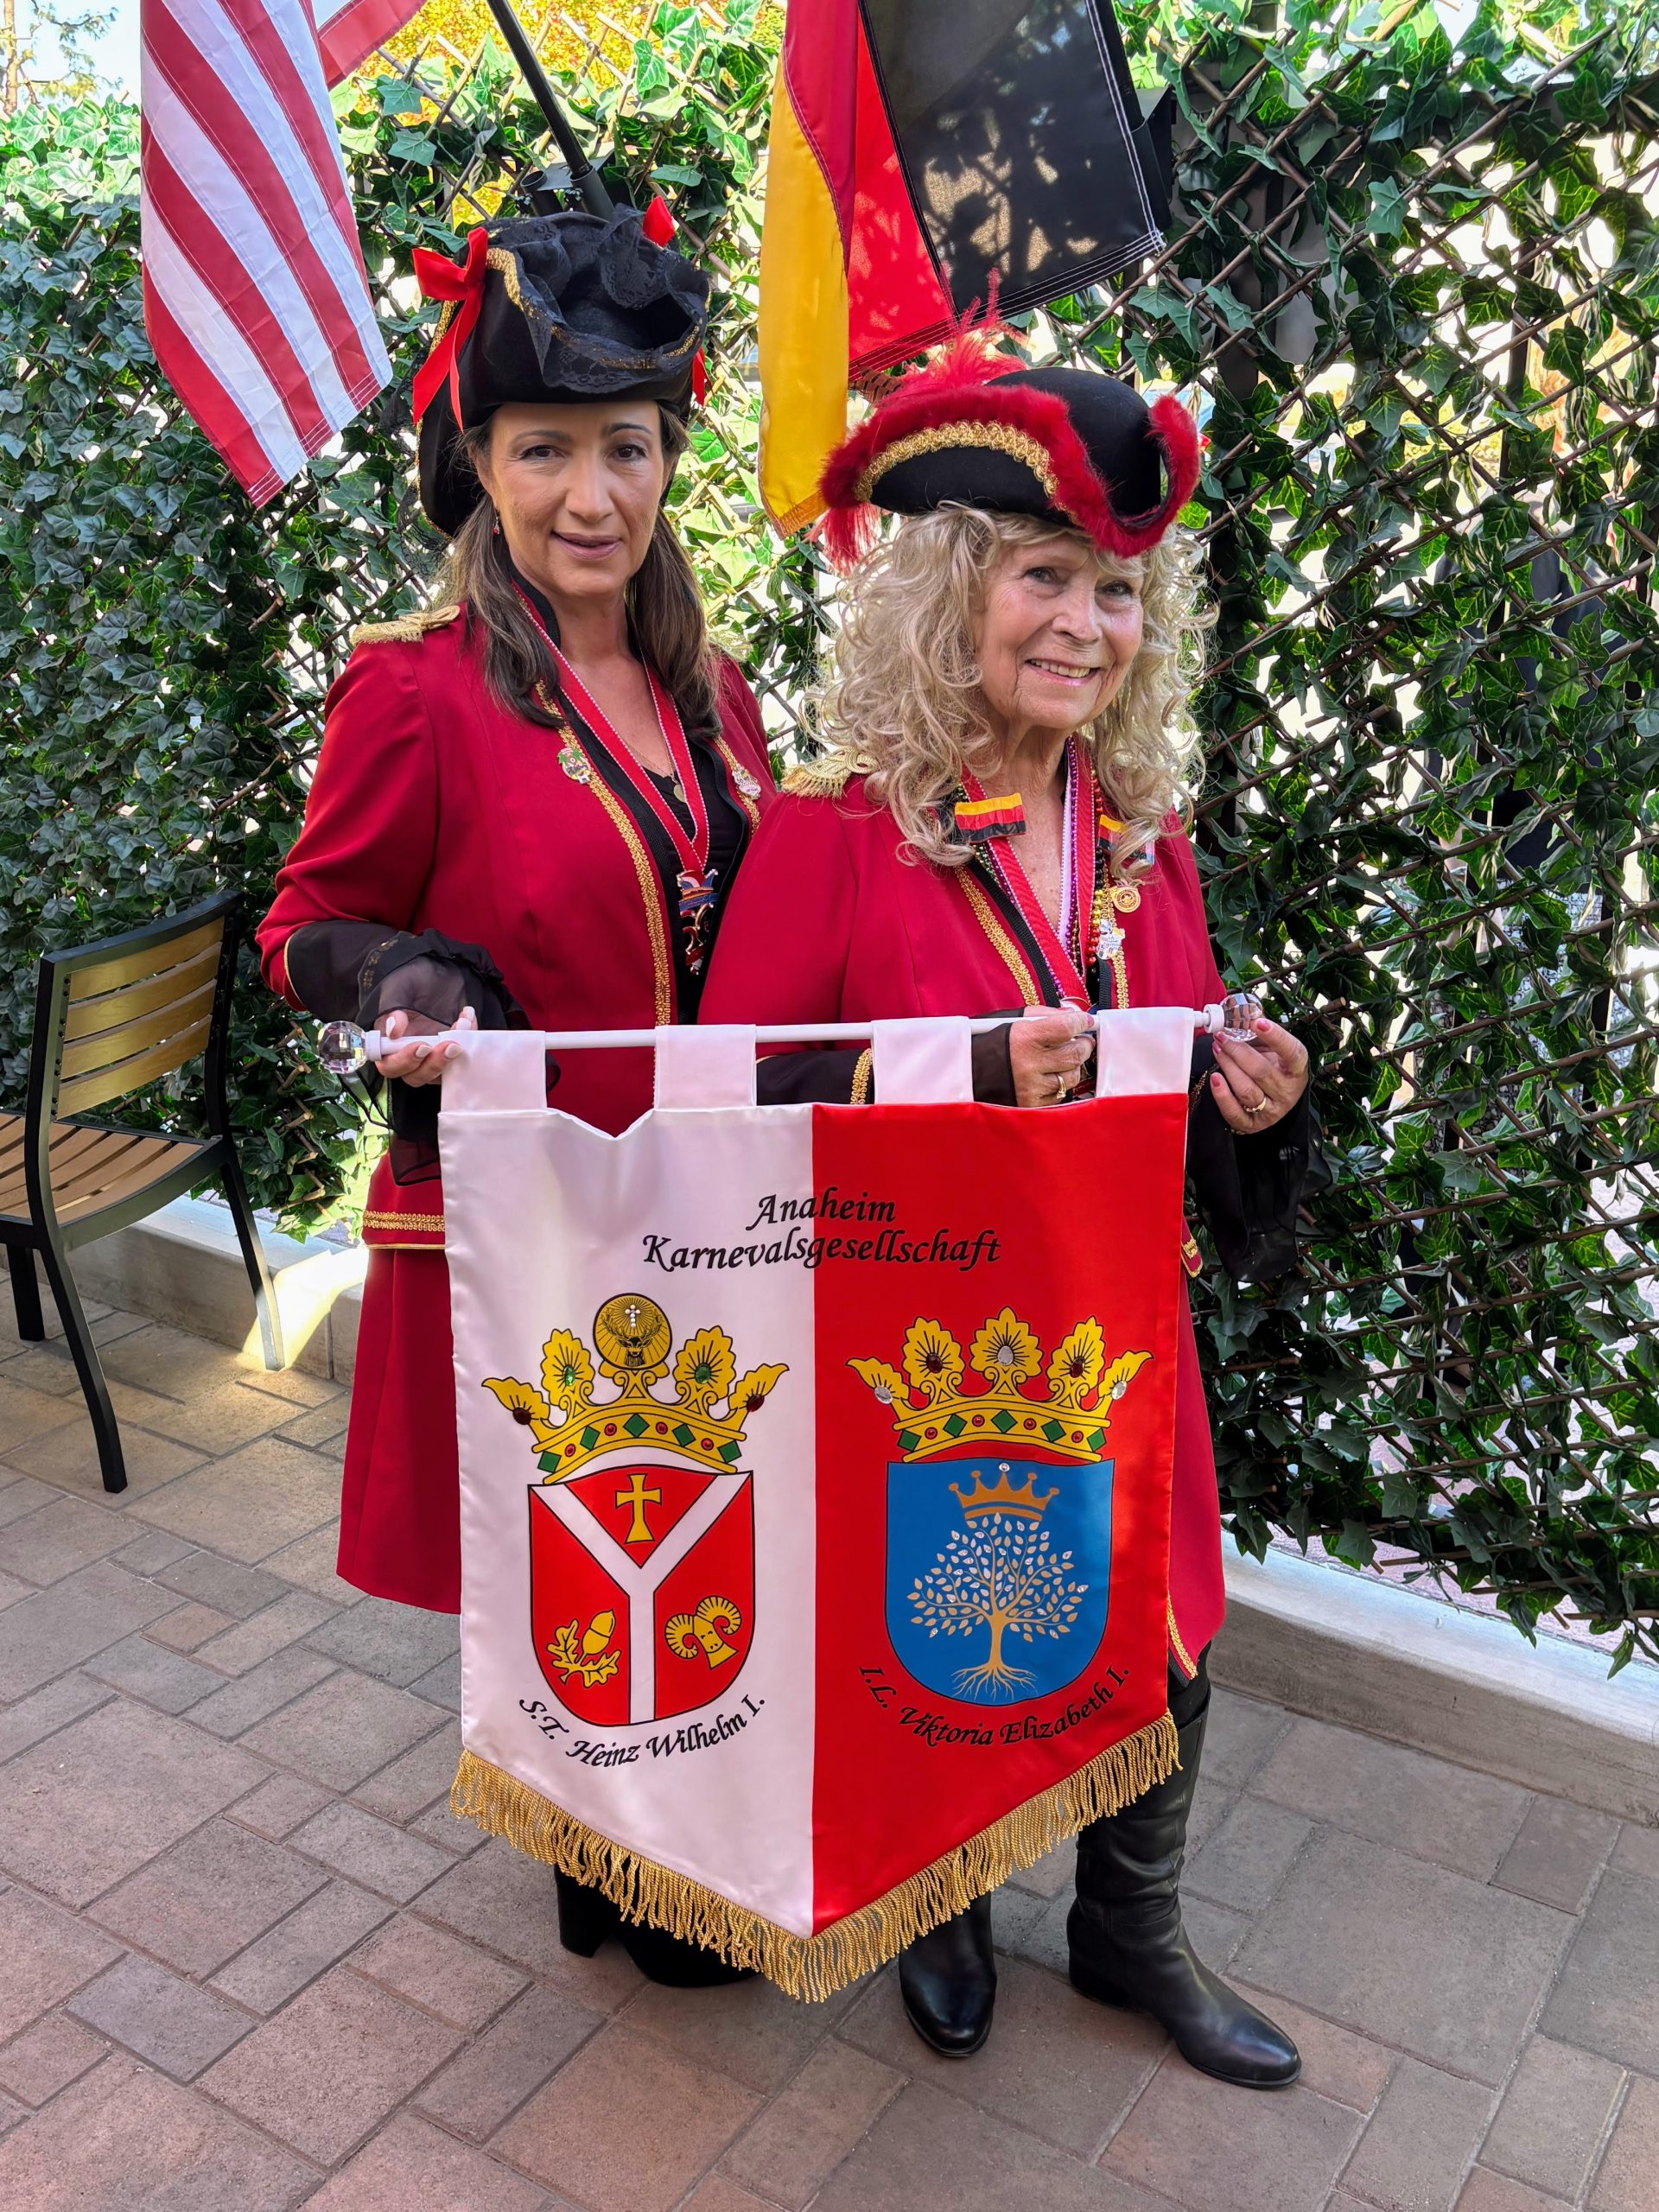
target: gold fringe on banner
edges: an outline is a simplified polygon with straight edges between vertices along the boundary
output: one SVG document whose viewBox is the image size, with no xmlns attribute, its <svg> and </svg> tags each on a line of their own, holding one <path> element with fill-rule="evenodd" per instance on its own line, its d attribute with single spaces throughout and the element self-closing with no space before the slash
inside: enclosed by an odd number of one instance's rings
<svg viewBox="0 0 1659 2212">
<path fill-rule="evenodd" d="M 1176 1727 L 1166 1713 L 880 1897 L 809 1938 L 798 1936 L 693 1880 L 603 1836 L 505 1770 L 463 1749 L 450 1800 L 453 1811 L 523 1852 L 602 1891 L 626 1916 L 714 1951 L 734 1966 L 754 1969 L 793 1998 L 818 2001 L 881 1966 L 912 1942 L 1097 1818 L 1111 1815 L 1179 1768 Z"/>
</svg>

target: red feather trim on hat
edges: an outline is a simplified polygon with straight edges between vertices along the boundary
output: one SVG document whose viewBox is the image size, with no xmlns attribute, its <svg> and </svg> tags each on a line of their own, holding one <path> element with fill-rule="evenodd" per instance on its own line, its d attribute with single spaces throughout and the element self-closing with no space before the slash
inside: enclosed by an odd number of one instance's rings
<svg viewBox="0 0 1659 2212">
<path fill-rule="evenodd" d="M 1153 430 L 1163 448 L 1166 486 L 1165 499 L 1152 516 L 1119 525 L 1127 539 L 1135 541 L 1125 549 L 1131 552 L 1143 551 L 1160 539 L 1192 496 L 1199 480 L 1201 464 L 1201 436 L 1192 415 L 1173 395 L 1165 394 L 1154 403 L 1149 411 Z"/>
<path fill-rule="evenodd" d="M 988 320 L 970 328 L 965 324 L 927 363 L 903 379 L 830 457 L 819 485 L 828 511 L 819 531 L 827 556 L 838 570 L 849 569 L 872 547 L 879 527 L 879 509 L 857 497 L 856 484 L 880 453 L 896 440 L 918 429 L 969 418 L 963 408 L 992 380 L 1020 365 L 1017 358 L 996 350 L 995 340 L 1005 326 Z"/>
</svg>

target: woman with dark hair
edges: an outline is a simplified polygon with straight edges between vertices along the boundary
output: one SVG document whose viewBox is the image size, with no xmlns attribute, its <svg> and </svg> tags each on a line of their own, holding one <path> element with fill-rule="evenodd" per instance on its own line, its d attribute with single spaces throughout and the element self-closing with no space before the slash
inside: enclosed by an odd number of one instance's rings
<svg viewBox="0 0 1659 2212">
<path fill-rule="evenodd" d="M 472 232 L 461 266 L 417 254 L 423 286 L 446 302 L 435 346 L 416 381 L 422 505 L 451 542 L 443 605 L 363 631 L 328 698 L 323 743 L 305 816 L 258 938 L 267 980 L 298 1009 L 376 1027 L 398 1047 L 382 1058 L 393 1137 L 371 1184 L 362 1233 L 370 1250 L 344 1471 L 339 1573 L 369 1593 L 443 1611 L 460 1606 L 459 1494 L 448 1283 L 435 1142 L 436 1081 L 449 1048 L 423 1042 L 423 1033 L 468 1023 L 544 1029 L 651 1027 L 695 1018 L 705 963 L 734 873 L 772 791 L 759 709 L 736 666 L 710 647 L 696 582 L 664 508 L 701 362 L 708 280 L 626 212 L 497 222 Z M 650 1106 L 652 1055 L 620 1051 L 572 1055 L 557 1076 L 559 1107 L 613 1133 Z M 647 1972 L 677 1980 L 724 1978 L 717 1962 L 645 1929 L 621 1931 Z M 601 1901 L 560 1880 L 566 1940 L 589 1950 L 607 1925 Z"/>
<path fill-rule="evenodd" d="M 1178 518 L 1198 478 L 1198 433 L 1184 409 L 1097 373 L 1024 368 L 976 333 L 894 388 L 832 459 L 824 479 L 827 545 L 851 570 L 818 730 L 825 752 L 791 777 L 764 826 L 724 931 L 701 1015 L 710 1021 L 806 1024 L 944 1014 L 1018 1016 L 975 1039 L 975 1095 L 988 1103 L 1049 1112 L 1091 1088 L 1089 1008 L 1203 1005 L 1223 997 L 1186 828 L 1198 736 L 1191 709 L 1206 628 L 1197 547 Z M 1240 2085 L 1274 2088 L 1294 2081 L 1300 2065 L 1292 2040 L 1204 1965 L 1184 1932 L 1178 1886 L 1210 1697 L 1205 1656 L 1224 1612 L 1219 1500 L 1196 1344 L 1183 1300 L 1176 1404 L 1169 1574 L 1169 1708 L 1179 1737 L 1179 1771 L 1079 1835 L 1077 1898 L 1068 1925 L 1071 1979 L 1089 1997 L 1152 2013 L 1192 2065 Z M 1292 1263 L 1300 1198 L 1324 1179 L 1309 1116 L 1307 1052 L 1276 1023 L 1257 1020 L 1246 1038 L 1205 1039 L 1193 1061 L 1188 1168 L 1221 1259 L 1235 1274 L 1275 1274 Z M 990 2032 L 996 1982 L 987 1895 L 907 1948 L 898 1978 L 911 2024 L 941 2054 L 967 2056 Z M 837 1047 L 775 1054 L 761 1063 L 761 1096 L 865 1101 L 871 1096 L 870 1055 Z M 1166 1264 L 1196 1273 L 1199 1249 L 1189 1234 Z M 1133 1175 L 1134 1161 L 1103 1159 L 1102 1177 Z"/>
</svg>

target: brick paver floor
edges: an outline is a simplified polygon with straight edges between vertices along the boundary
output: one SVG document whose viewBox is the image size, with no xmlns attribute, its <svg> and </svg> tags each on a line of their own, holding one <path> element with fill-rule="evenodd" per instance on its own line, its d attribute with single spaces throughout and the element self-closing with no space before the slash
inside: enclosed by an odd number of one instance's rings
<svg viewBox="0 0 1659 2212">
<path fill-rule="evenodd" d="M 1187 2070 L 1149 2024 L 1085 2004 L 1063 1978 L 1070 1853 L 1058 1852 L 997 1897 L 1001 1984 L 992 2043 L 970 2063 L 934 2060 L 905 2025 L 890 1973 L 812 2008 L 755 1984 L 698 1993 L 649 1986 L 615 1946 L 583 1962 L 559 1948 L 550 1874 L 451 1818 L 459 1673 L 454 1623 L 361 1597 L 334 1576 L 332 1527 L 346 1399 L 332 1383 L 249 1370 L 222 1349 L 112 1313 L 99 1321 L 133 1478 L 119 1502 L 105 1501 L 73 1373 L 60 1347 L 0 1339 L 0 2197 L 8 2212 L 270 2212 L 306 2202 L 316 2212 L 741 2212 L 811 2206 L 818 2212 L 1360 2212 L 1657 2211 L 1659 2191 L 1659 1836 L 1364 1736 L 1218 1692 L 1186 1890 L 1198 1946 L 1295 2031 L 1306 2060 L 1300 2084 L 1271 2097 L 1225 2088 Z"/>
</svg>

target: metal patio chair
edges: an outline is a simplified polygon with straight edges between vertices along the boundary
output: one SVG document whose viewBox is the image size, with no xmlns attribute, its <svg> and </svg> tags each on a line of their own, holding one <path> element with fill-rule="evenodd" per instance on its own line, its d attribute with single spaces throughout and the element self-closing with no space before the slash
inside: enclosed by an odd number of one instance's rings
<svg viewBox="0 0 1659 2212">
<path fill-rule="evenodd" d="M 94 1426 L 105 1491 L 120 1492 L 127 1482 L 120 1436 L 95 1344 L 69 1268 L 70 1252 L 134 1223 L 191 1189 L 217 1179 L 229 1205 L 256 1305 L 266 1368 L 283 1365 L 281 1332 L 271 1282 L 239 1170 L 226 1110 L 226 1063 L 240 897 L 226 892 L 150 925 L 41 959 L 25 1111 L 0 1116 L 0 1242 L 6 1246 L 19 1338 L 40 1341 L 46 1332 L 33 1255 L 41 1255 Z M 201 1058 L 207 1138 L 180 1139 L 91 1117 L 92 1112 Z"/>
</svg>

